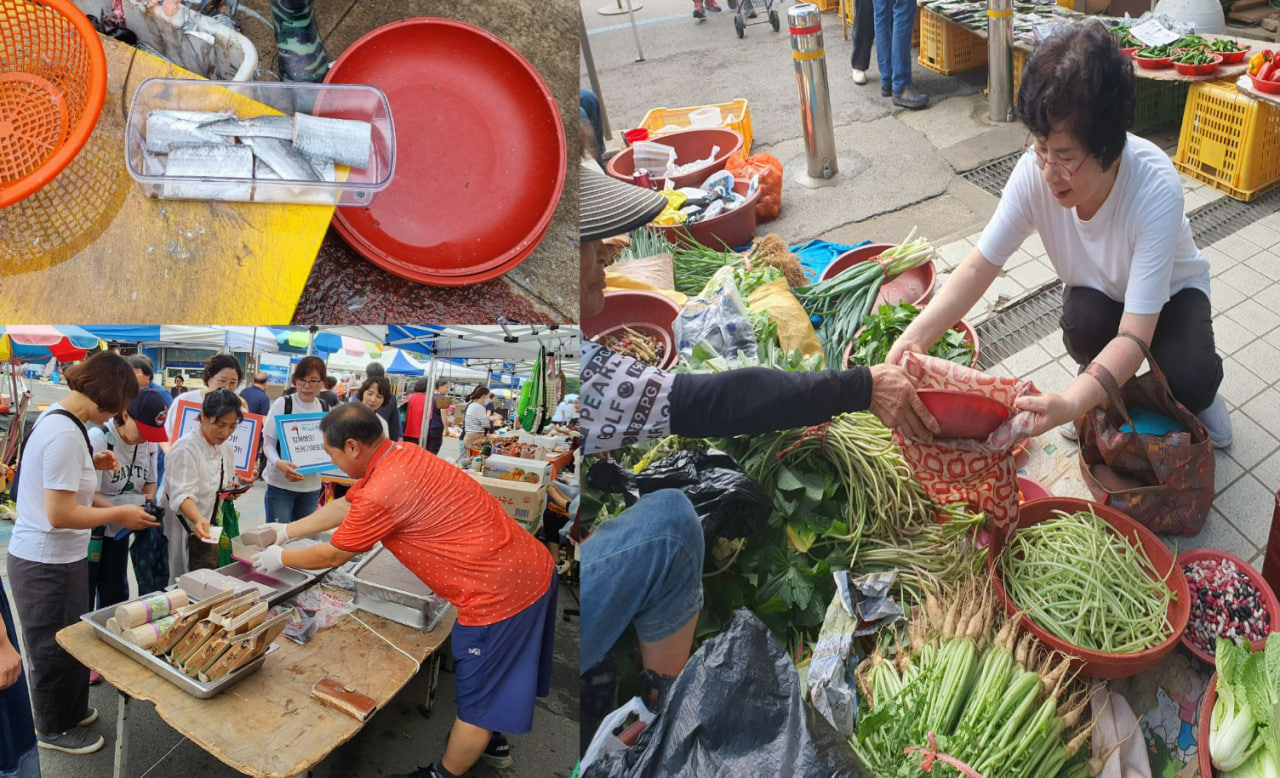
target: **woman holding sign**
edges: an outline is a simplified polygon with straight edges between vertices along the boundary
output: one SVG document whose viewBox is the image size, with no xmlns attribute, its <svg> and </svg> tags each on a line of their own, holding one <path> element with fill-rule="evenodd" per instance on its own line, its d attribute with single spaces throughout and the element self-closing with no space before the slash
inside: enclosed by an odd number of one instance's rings
<svg viewBox="0 0 1280 778">
<path fill-rule="evenodd" d="M 241 399 L 228 389 L 217 389 L 204 396 L 199 427 L 190 431 L 176 442 L 169 452 L 160 505 L 165 510 L 164 529 L 168 543 L 171 582 L 189 570 L 188 535 L 194 535 L 202 541 L 212 541 L 211 527 L 220 503 L 219 492 L 240 485 L 236 478 L 233 449 L 227 442 L 235 432 L 243 416 Z"/>
<path fill-rule="evenodd" d="M 173 441 L 180 415 L 177 410 L 179 403 L 185 400 L 199 405 L 208 394 L 219 389 L 224 389 L 234 393 L 244 378 L 244 371 L 239 361 L 234 355 L 227 353 L 218 353 L 208 359 L 203 368 L 202 377 L 205 384 L 204 388 L 194 389 L 175 394 L 166 422 L 166 430 L 170 440 Z"/>
<path fill-rule="evenodd" d="M 331 407 L 318 396 L 325 386 L 326 366 L 321 357 L 305 356 L 296 364 L 292 377 L 292 383 L 297 393 L 279 398 L 272 404 L 263 432 L 263 447 L 267 460 L 266 474 L 267 490 L 265 501 L 266 516 L 269 523 L 287 523 L 311 514 L 317 509 L 322 488 L 320 476 L 316 473 L 302 473 L 281 448 L 277 418 L 297 414 L 326 413 Z"/>
</svg>

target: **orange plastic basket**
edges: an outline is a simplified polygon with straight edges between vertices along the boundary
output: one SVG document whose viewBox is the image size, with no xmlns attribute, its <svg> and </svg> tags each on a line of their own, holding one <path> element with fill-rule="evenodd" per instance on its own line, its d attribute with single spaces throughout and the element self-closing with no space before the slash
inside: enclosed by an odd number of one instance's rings
<svg viewBox="0 0 1280 778">
<path fill-rule="evenodd" d="M 0 0 L 0 208 L 6 207 L 34 193 L 60 173 L 81 150 L 97 122 L 105 97 L 107 74 L 105 52 L 88 18 L 67 0 Z"/>
</svg>

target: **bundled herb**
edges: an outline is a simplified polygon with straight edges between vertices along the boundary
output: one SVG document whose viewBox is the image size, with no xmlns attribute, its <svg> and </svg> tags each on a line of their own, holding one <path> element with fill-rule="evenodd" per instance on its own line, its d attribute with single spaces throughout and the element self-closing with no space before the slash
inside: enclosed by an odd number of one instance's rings
<svg viewBox="0 0 1280 778">
<path fill-rule="evenodd" d="M 1051 778 L 1095 774 L 1105 759 L 1089 761 L 1078 753 L 1088 744 L 1095 724 L 1088 721 L 1088 697 L 1069 672 L 1069 660 L 1044 648 L 1030 633 L 1019 636 L 1019 618 L 1001 620 L 985 576 L 977 573 L 939 593 L 927 590 L 904 635 L 884 635 L 879 648 L 860 664 L 855 674 L 861 694 L 857 731 L 850 743 L 874 778 L 915 778 L 938 771 L 924 769 L 930 753 L 949 768 L 941 773 L 1024 778 Z"/>
<path fill-rule="evenodd" d="M 1173 628 L 1168 619 L 1168 609 L 1175 596 L 1158 573 L 1142 547 L 1131 543 L 1091 510 L 1069 514 L 1056 510 L 1053 518 L 1017 530 L 998 563 L 1001 579 L 1012 601 L 1049 632 L 1071 644 L 1095 651 L 1119 654 L 1131 654 L 1155 647 L 1173 635 Z"/>
<path fill-rule="evenodd" d="M 886 303 L 881 305 L 876 311 L 864 320 L 862 330 L 857 337 L 856 346 L 851 355 L 850 364 L 868 366 L 883 363 L 892 345 L 906 330 L 909 325 L 919 314 L 921 309 L 908 303 L 890 305 Z M 972 367 L 975 350 L 973 345 L 960 330 L 950 329 L 929 350 L 929 355 Z"/>
<path fill-rule="evenodd" d="M 873 309 L 883 283 L 909 270 L 932 261 L 936 251 L 925 238 L 917 238 L 914 227 L 905 242 L 886 251 L 875 260 L 859 263 L 827 280 L 793 290 L 795 294 L 810 315 L 818 318 L 820 325 L 817 332 L 824 348 L 828 365 L 839 365 L 844 346 L 850 342 Z"/>
</svg>

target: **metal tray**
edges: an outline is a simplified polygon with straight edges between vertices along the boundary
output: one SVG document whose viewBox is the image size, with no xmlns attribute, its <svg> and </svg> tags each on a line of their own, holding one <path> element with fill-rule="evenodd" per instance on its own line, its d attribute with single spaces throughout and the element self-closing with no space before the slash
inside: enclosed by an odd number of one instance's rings
<svg viewBox="0 0 1280 778">
<path fill-rule="evenodd" d="M 305 571 L 292 568 L 283 568 L 266 576 L 255 572 L 252 565 L 240 561 L 236 561 L 228 565 L 215 569 L 218 573 L 244 581 L 265 584 L 276 592 L 266 598 L 269 604 L 273 606 L 292 598 L 316 583 L 329 570 L 313 571 Z"/>
<path fill-rule="evenodd" d="M 428 631 L 433 629 L 447 611 L 449 605 L 436 594 L 384 548 L 379 548 L 367 555 L 352 573 L 356 582 L 355 607 L 407 626 Z"/>
<path fill-rule="evenodd" d="M 110 632 L 106 627 L 107 620 L 114 616 L 117 604 L 82 615 L 82 620 L 91 625 L 99 639 L 112 645 L 139 663 L 189 694 L 199 699 L 209 699 L 226 690 L 259 669 L 269 656 L 279 648 L 273 643 L 263 655 L 217 681 L 206 683 L 190 677 L 168 662 Z"/>
</svg>

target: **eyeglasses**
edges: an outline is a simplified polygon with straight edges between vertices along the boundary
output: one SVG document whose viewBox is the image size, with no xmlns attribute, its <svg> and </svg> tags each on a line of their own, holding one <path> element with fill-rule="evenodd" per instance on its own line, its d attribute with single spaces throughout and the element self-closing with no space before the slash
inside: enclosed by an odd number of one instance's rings
<svg viewBox="0 0 1280 778">
<path fill-rule="evenodd" d="M 1023 147 L 1024 154 L 1029 149 L 1033 152 L 1036 159 L 1037 166 L 1042 170 L 1048 167 L 1054 168 L 1069 180 L 1080 170 L 1084 163 L 1088 158 L 1087 154 L 1073 169 L 1062 163 L 1050 160 L 1035 148 L 1033 138 L 1033 134 L 1029 133 Z"/>
<path fill-rule="evenodd" d="M 304 386 L 313 387 L 323 385 L 324 382 L 323 379 L 303 379 L 296 382 Z"/>
</svg>

